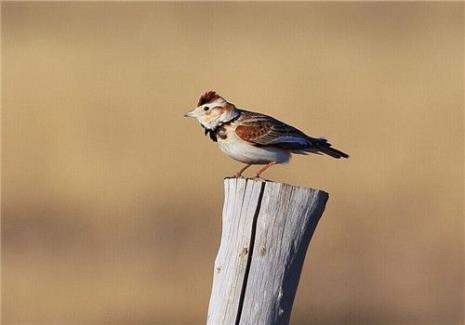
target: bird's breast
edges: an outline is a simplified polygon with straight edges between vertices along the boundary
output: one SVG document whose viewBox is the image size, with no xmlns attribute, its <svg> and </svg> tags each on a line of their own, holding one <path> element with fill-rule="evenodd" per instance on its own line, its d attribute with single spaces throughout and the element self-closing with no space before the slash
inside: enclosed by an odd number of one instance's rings
<svg viewBox="0 0 465 325">
<path fill-rule="evenodd" d="M 233 127 L 225 127 L 223 132 L 218 134 L 218 144 L 220 149 L 228 156 L 238 161 L 248 164 L 265 164 L 270 162 L 283 163 L 289 162 L 290 154 L 286 151 L 275 148 L 271 148 L 259 147 L 252 144 L 241 139 L 236 135 Z"/>
<path fill-rule="evenodd" d="M 217 137 L 223 140 L 226 140 L 228 136 L 228 132 L 225 127 L 220 127 L 217 131 L 216 133 Z"/>
</svg>

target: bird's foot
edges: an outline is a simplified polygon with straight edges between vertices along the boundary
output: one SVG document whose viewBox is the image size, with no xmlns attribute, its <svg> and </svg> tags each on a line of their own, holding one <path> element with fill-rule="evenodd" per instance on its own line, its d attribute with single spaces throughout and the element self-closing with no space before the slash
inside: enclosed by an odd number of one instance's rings
<svg viewBox="0 0 465 325">
<path fill-rule="evenodd" d="M 234 175 L 235 178 L 239 178 L 242 177 L 242 173 L 248 168 L 252 165 L 250 164 L 248 164 L 245 166 L 237 172 Z"/>
</svg>

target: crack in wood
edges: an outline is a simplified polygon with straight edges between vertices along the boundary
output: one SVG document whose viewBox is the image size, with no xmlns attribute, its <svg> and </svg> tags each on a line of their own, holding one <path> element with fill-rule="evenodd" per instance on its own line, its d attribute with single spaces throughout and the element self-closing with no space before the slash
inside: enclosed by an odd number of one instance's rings
<svg viewBox="0 0 465 325">
<path fill-rule="evenodd" d="M 245 295 L 247 287 L 248 278 L 250 270 L 254 249 L 256 233 L 257 222 L 263 197 L 264 189 L 267 182 L 262 182 L 258 199 L 258 201 L 253 220 L 252 225 L 251 234 L 248 252 L 249 252 L 246 265 L 243 282 L 241 291 L 238 305 L 238 309 L 236 318 L 235 325 L 239 325 L 240 323 Z"/>
</svg>

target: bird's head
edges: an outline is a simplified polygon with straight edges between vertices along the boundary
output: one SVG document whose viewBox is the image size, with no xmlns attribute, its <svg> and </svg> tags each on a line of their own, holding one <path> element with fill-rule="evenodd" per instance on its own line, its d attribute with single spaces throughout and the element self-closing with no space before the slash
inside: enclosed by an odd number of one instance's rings
<svg viewBox="0 0 465 325">
<path fill-rule="evenodd" d="M 213 91 L 209 91 L 202 95 L 199 100 L 196 108 L 183 116 L 188 117 L 196 118 L 202 126 L 209 130 L 213 130 L 222 124 L 230 121 L 239 115 L 239 111 L 236 109 L 235 105 L 230 103 Z"/>
</svg>

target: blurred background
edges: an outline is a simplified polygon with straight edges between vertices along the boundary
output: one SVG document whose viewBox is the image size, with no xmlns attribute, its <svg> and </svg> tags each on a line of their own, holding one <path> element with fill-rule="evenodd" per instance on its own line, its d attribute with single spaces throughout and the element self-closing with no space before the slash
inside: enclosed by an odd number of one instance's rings
<svg viewBox="0 0 465 325">
<path fill-rule="evenodd" d="M 242 165 L 223 155 L 195 121 L 183 118 L 183 113 L 195 107 L 200 94 L 213 88 L 237 106 L 270 114 L 314 135 L 328 137 L 335 146 L 351 154 L 350 160 L 340 161 L 321 156 L 296 156 L 290 164 L 271 168 L 264 176 L 277 181 L 326 190 L 331 196 L 309 249 L 294 307 L 291 324 L 463 324 L 464 258 L 463 186 L 464 182 L 464 3 L 50 3 L 2 2 L 2 155 L 2 324 L 200 324 L 205 322 L 211 286 L 213 265 L 220 240 L 224 177 L 235 173 Z"/>
</svg>

